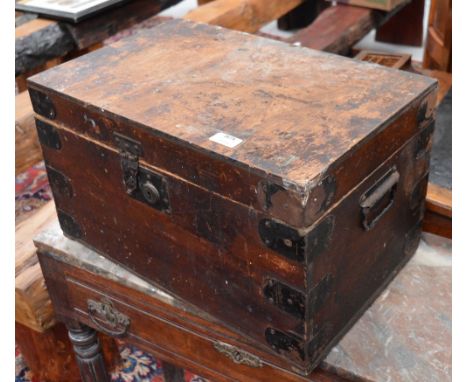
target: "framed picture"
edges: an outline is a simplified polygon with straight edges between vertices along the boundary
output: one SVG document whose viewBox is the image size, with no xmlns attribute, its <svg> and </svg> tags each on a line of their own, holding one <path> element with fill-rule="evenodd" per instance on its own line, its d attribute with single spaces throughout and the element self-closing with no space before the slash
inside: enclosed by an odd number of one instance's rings
<svg viewBox="0 0 468 382">
<path fill-rule="evenodd" d="M 74 22 L 78 22 L 84 19 L 111 7 L 121 4 L 129 0 L 17 0 L 15 4 L 16 11 L 33 12 L 48 17 Z"/>
</svg>

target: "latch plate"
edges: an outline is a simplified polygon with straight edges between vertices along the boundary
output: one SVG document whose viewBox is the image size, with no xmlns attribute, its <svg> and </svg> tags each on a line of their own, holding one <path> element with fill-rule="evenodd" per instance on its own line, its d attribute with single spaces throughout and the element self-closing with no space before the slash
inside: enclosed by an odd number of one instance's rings
<svg viewBox="0 0 468 382">
<path fill-rule="evenodd" d="M 170 207 L 168 189 L 166 179 L 161 175 L 139 166 L 138 175 L 138 187 L 131 195 L 132 197 L 153 207 L 159 210 L 167 213 L 171 213 Z"/>
<path fill-rule="evenodd" d="M 123 182 L 125 187 L 125 191 L 133 198 L 142 202 L 158 210 L 168 213 L 170 213 L 170 209 L 168 189 L 166 180 L 163 176 L 143 167 L 140 166 L 139 159 L 143 152 L 140 142 L 137 141 L 118 133 L 114 133 L 114 138 L 119 150 L 119 152 L 123 174 Z"/>
</svg>

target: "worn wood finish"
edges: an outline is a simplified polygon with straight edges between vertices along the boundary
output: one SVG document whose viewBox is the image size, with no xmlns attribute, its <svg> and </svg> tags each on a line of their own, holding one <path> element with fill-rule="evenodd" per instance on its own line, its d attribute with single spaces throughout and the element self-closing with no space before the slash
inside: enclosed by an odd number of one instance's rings
<svg viewBox="0 0 468 382">
<path fill-rule="evenodd" d="M 399 11 L 403 5 L 398 6 L 390 12 L 385 12 L 356 6 L 341 4 L 324 9 L 323 11 L 308 27 L 304 28 L 287 40 L 288 42 L 310 48 L 343 55 L 350 55 L 352 46 L 355 44 L 374 28 L 380 25 Z"/>
<path fill-rule="evenodd" d="M 362 7 L 366 7 L 378 10 L 390 11 L 394 9 L 403 4 L 410 2 L 412 0 L 337 0 L 338 3 L 343 3 L 355 6 Z"/>
<path fill-rule="evenodd" d="M 31 93 L 38 116 L 38 130 L 51 131 L 42 144 L 62 228 L 68 234 L 214 315 L 251 339 L 258 348 L 270 351 L 272 362 L 307 374 L 359 316 L 412 253 L 417 243 L 425 192 L 435 88 L 434 80 L 292 46 L 201 24 L 175 20 L 126 40 L 31 79 Z M 167 192 L 160 188 L 158 195 L 170 208 L 162 212 L 130 197 L 122 185 L 122 157 L 115 136 L 116 131 L 142 144 L 138 156 L 141 188 L 146 169 L 163 176 Z M 234 149 L 215 143 L 209 138 L 220 130 L 244 140 Z M 108 196 L 119 209 L 109 208 Z M 361 207 L 363 198 L 370 201 L 369 207 Z M 337 300 L 349 300 L 348 304 L 336 304 Z M 141 69 L 150 64 L 151 73 Z M 369 208 L 369 218 L 361 209 Z M 177 53 L 178 60 L 167 59 Z"/>
<path fill-rule="evenodd" d="M 257 31 L 265 24 L 280 17 L 300 4 L 303 0 L 217 0 L 207 3 L 189 12 L 184 18 L 188 20 L 221 26 L 228 28 L 252 33 Z"/>
<path fill-rule="evenodd" d="M 415 46 L 421 46 L 423 41 L 424 22 L 423 24 L 425 4 L 425 0 L 413 0 L 401 9 L 398 13 L 393 16 L 376 30 L 376 41 L 397 44 Z"/>
<path fill-rule="evenodd" d="M 428 241 L 420 247 L 416 255 L 385 292 L 326 359 L 319 368 L 305 378 L 278 368 L 271 364 L 267 353 L 254 348 L 246 337 L 230 329 L 200 310 L 138 277 L 73 240 L 65 239 L 57 228 L 43 233 L 37 242 L 49 289 L 59 316 L 65 320 L 77 320 L 102 329 L 110 328 L 110 320 L 98 320 L 94 312 L 88 309 L 88 300 L 101 302 L 112 309 L 112 313 L 127 316 L 130 323 L 126 328 L 123 338 L 163 360 L 188 369 L 213 381 L 312 381 L 316 382 L 354 380 L 379 381 L 383 375 L 396 380 L 426 380 L 435 377 L 440 381 L 450 379 L 450 316 L 450 257 Z M 435 293 L 439 293 L 440 299 L 433 299 Z M 438 263 L 434 262 L 436 252 Z M 406 358 L 400 357 L 404 351 Z M 407 306 L 415 307 L 408 311 Z"/>
<path fill-rule="evenodd" d="M 52 382 L 79 381 L 78 370 L 64 325 L 56 321 L 48 292 L 45 285 L 44 278 L 37 257 L 33 239 L 41 231 L 48 228 L 57 221 L 54 202 L 49 202 L 26 220 L 16 226 L 15 277 L 15 300 L 16 342 L 20 347 L 30 369 L 37 379 Z M 104 347 L 104 353 L 107 365 L 112 368 L 119 360 L 118 349 L 113 339 L 101 337 Z"/>
<path fill-rule="evenodd" d="M 265 199 L 256 190 L 261 180 L 266 178 L 270 182 L 288 182 L 283 188 L 291 197 L 288 212 L 272 203 L 267 212 L 295 226 L 309 225 L 317 218 L 317 202 L 306 197 L 318 191 L 313 187 L 327 176 L 326 170 L 355 159 L 376 143 L 371 139 L 382 139 L 390 134 L 381 126 L 386 120 L 390 130 L 399 129 L 396 119 L 407 119 L 401 137 L 390 141 L 389 153 L 395 150 L 417 131 L 417 118 L 424 120 L 432 115 L 435 81 L 408 73 L 394 72 L 339 57 L 293 47 L 253 36 L 173 19 L 150 31 L 142 31 L 139 38 L 127 39 L 36 76 L 31 81 L 31 87 L 48 93 L 56 111 L 55 120 L 47 122 L 76 132 L 117 150 L 112 132 L 128 133 L 141 142 L 145 162 L 236 201 L 259 210 L 265 210 Z M 345 194 L 388 156 L 385 152 L 375 153 L 376 162 L 367 167 L 356 166 L 355 178 L 335 193 L 334 199 Z M 223 129 L 245 141 L 234 150 L 207 139 Z M 223 174 L 178 164 L 187 160 L 187 155 L 194 156 L 201 166 L 222 166 Z M 163 60 L 154 68 L 153 57 L 172 56 L 173 43 L 181 46 L 177 51 L 180 64 Z M 189 70 L 205 74 L 202 83 L 196 76 L 182 87 L 177 77 Z M 201 39 L 204 47 L 196 51 L 201 60 L 188 60 L 195 54 L 187 49 Z M 275 63 L 270 72 L 263 66 L 275 55 Z M 336 107 L 340 102 L 347 103 L 352 97 L 356 98 L 351 107 Z M 236 171 L 231 170 L 231 164 L 223 164 L 225 156 L 234 160 Z M 125 83 L 123 73 L 134 78 L 135 86 Z M 111 97 L 108 88 L 100 85 L 103 80 L 116 89 Z M 135 122 L 130 132 L 126 123 L 116 115 Z M 166 99 L 172 99 L 176 90 L 179 97 L 168 107 Z M 314 135 L 305 141 L 310 125 L 314 126 Z M 150 65 L 151 77 L 144 74 L 143 67 Z M 403 108 L 409 112 L 407 116 L 394 114 Z M 303 201 L 310 212 L 302 217 Z M 388 100 L 371 96 L 376 93 L 387 96 Z M 231 67 L 228 78 L 223 78 L 227 66 Z M 159 146 L 160 155 L 156 155 L 153 148 L 155 144 Z M 314 72 L 307 71 L 311 64 L 318 67 Z M 143 97 L 129 97 L 137 90 Z M 359 82 L 348 81 L 354 75 L 359 78 Z M 222 106 L 233 101 L 238 103 L 226 108 Z M 283 80 L 279 84 L 272 81 L 280 76 Z M 284 109 L 292 118 L 284 119 Z M 192 95 L 194 86 L 198 89 L 197 96 Z M 370 113 L 357 123 L 356 118 Z M 360 88 L 360 96 L 356 97 L 356 87 Z M 181 33 L 188 34 L 183 39 L 177 36 Z M 185 106 L 190 100 L 193 104 L 189 109 Z M 210 105 L 213 96 L 219 101 Z M 67 98 L 61 98 L 60 93 L 67 93 Z M 74 112 L 66 112 L 72 104 Z M 111 126 L 108 118 L 116 119 Z M 210 115 L 204 112 L 208 104 Z M 217 120 L 224 124 L 216 128 Z M 197 123 L 198 129 L 188 128 Z M 256 110 L 265 110 L 260 116 Z M 246 58 L 255 51 L 256 56 Z M 99 109 L 105 105 L 104 114 Z M 323 202 L 324 195 L 317 195 Z M 65 89 L 63 77 L 67 77 Z M 186 143 L 177 143 L 182 138 Z"/>
<path fill-rule="evenodd" d="M 80 382 L 79 370 L 75 360 L 73 350 L 68 338 L 68 332 L 63 324 L 59 323 L 41 333 L 35 331 L 17 322 L 15 328 L 15 339 L 28 366 L 38 380 L 52 382 L 61 382 L 65 381 L 74 382 Z"/>
<path fill-rule="evenodd" d="M 46 330 L 40 333 L 16 321 L 15 328 L 15 340 L 21 351 L 29 368 L 37 380 L 51 382 L 81 382 L 78 366 L 76 362 L 73 350 L 68 336 L 68 332 L 64 324 L 58 323 Z M 120 362 L 120 355 L 114 338 L 99 335 L 105 360 L 108 369 L 111 369 Z"/>
<path fill-rule="evenodd" d="M 99 301 L 111 301 L 115 312 L 126 315 L 130 320 L 130 325 L 124 335 L 125 341 L 136 344 L 139 348 L 150 352 L 160 359 L 185 368 L 216 381 L 233 381 L 238 380 L 255 382 L 275 380 L 289 382 L 307 381 L 322 382 L 342 382 L 346 380 L 334 374 L 318 369 L 306 378 L 289 371 L 277 367 L 269 361 L 271 357 L 267 352 L 258 352 L 244 336 L 228 328 L 202 311 L 195 309 L 189 304 L 153 287 L 153 292 L 148 294 L 137 288 L 131 288 L 119 282 L 116 274 L 108 273 L 112 267 L 106 267 L 101 275 L 95 274 L 88 268 L 65 263 L 56 255 L 68 249 L 57 240 L 55 249 L 46 244 L 37 242 L 41 251 L 39 256 L 57 313 L 65 321 L 78 320 L 100 330 L 105 323 L 101 323 L 99 327 L 91 321 L 87 306 L 88 300 Z M 260 367 L 253 367 L 237 362 L 215 348 L 217 342 L 231 344 L 253 355 L 261 356 L 263 361 Z M 140 283 L 133 274 L 128 281 Z M 82 254 L 87 257 L 86 249 Z M 76 245 L 69 241 L 72 246 Z"/>
<path fill-rule="evenodd" d="M 452 62 L 452 0 L 432 0 L 431 5 L 429 19 L 428 31 L 424 57 L 423 67 L 429 69 L 434 69 L 449 72 L 451 72 Z"/>
<path fill-rule="evenodd" d="M 21 24 L 15 30 L 15 77 L 30 72 L 51 60 L 62 57 L 75 50 L 81 50 L 100 42 L 106 38 L 147 18 L 176 3 L 181 0 L 135 0 L 77 24 L 72 24 L 37 18 Z"/>
<path fill-rule="evenodd" d="M 37 234 L 52 223 L 56 218 L 55 207 L 53 202 L 49 202 L 26 221 L 22 222 L 16 227 L 15 246 L 15 320 L 26 326 L 39 332 L 43 332 L 55 324 L 55 319 L 42 274 L 37 258 L 34 245 L 32 240 Z"/>
<path fill-rule="evenodd" d="M 23 92 L 15 97 L 15 174 L 17 175 L 23 172 L 31 166 L 37 163 L 42 159 L 42 155 L 40 145 L 38 141 L 35 127 L 34 116 L 28 92 Z"/>
</svg>

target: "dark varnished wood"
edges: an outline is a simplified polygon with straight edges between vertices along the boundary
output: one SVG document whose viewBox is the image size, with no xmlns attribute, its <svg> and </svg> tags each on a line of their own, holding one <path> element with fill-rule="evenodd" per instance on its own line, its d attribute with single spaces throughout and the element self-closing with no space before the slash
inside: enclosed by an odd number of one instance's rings
<svg viewBox="0 0 468 382">
<path fill-rule="evenodd" d="M 15 324 L 15 340 L 21 351 L 29 368 L 33 374 L 38 380 L 50 382 L 77 382 L 81 381 L 79 370 L 70 341 L 68 337 L 68 331 L 63 323 L 58 322 L 50 328 L 42 332 L 35 331 L 17 322 Z M 99 339 L 102 345 L 102 352 L 107 370 L 113 369 L 120 361 L 120 354 L 114 338 L 99 334 Z"/>
<path fill-rule="evenodd" d="M 338 4 L 322 11 L 314 21 L 308 26 L 300 30 L 294 35 L 287 40 L 289 42 L 306 47 L 343 55 L 349 55 L 353 46 L 369 32 L 375 27 L 379 26 L 399 11 L 403 5 L 398 6 L 390 12 L 388 12 L 356 6 L 343 4 Z"/>
<path fill-rule="evenodd" d="M 431 2 L 427 39 L 425 49 L 423 65 L 424 68 L 433 69 L 449 72 L 452 72 L 452 0 L 435 0 Z"/>
<path fill-rule="evenodd" d="M 164 379 L 165 382 L 184 382 L 185 378 L 184 369 L 178 367 L 168 362 L 162 362 L 163 371 Z"/>
<path fill-rule="evenodd" d="M 279 380 L 287 382 L 305 381 L 324 382 L 344 382 L 345 380 L 335 374 L 318 369 L 306 378 L 284 369 L 289 369 L 288 363 L 284 363 L 284 368 L 280 368 L 270 362 L 275 358 L 265 349 L 259 350 L 244 336 L 228 328 L 207 314 L 176 298 L 162 296 L 160 291 L 155 297 L 129 287 L 79 267 L 64 263 L 52 253 L 57 251 L 49 248 L 52 252 L 39 253 L 40 261 L 46 275 L 47 283 L 59 319 L 69 322 L 77 321 L 95 327 L 87 312 L 87 300 L 100 301 L 104 298 L 111 299 L 114 307 L 119 312 L 125 314 L 130 318 L 130 326 L 125 336 L 125 340 L 169 363 L 188 369 L 213 381 L 264 381 Z M 252 367 L 235 363 L 217 350 L 213 344 L 218 341 L 228 343 L 261 357 L 264 362 L 261 367 Z"/>
<path fill-rule="evenodd" d="M 435 90 L 435 82 L 409 73 L 394 71 L 209 26 L 174 20 L 160 25 L 148 34 L 143 33 L 33 78 L 30 84 L 40 130 L 46 127 L 55 143 L 43 139 L 43 150 L 64 231 L 140 275 L 200 307 L 249 338 L 257 348 L 270 352 L 271 361 L 307 374 L 352 325 L 414 252 L 418 241 L 424 201 Z M 169 209 L 162 212 L 130 197 L 122 185 L 123 174 L 115 131 L 141 143 L 139 166 L 164 176 Z M 307 239 L 304 246 L 310 249 L 302 259 L 290 258 L 270 248 L 261 230 L 265 219 L 275 219 L 298 230 L 298 235 L 310 235 L 326 226 L 330 233 Z M 389 208 L 375 227 L 365 222 L 361 204 L 390 173 L 397 176 L 397 189 L 391 193 Z M 277 281 L 303 296 L 302 306 L 292 312 L 265 294 Z M 220 130 L 244 140 L 235 150 L 215 143 L 208 138 Z M 278 333 L 288 336 L 291 346 L 275 343 Z M 193 59 L 192 46 L 199 46 L 197 59 Z M 38 102 L 37 90 L 48 95 Z M 187 75 L 187 61 L 195 75 Z M 151 63 L 151 71 L 141 70 Z"/>
<path fill-rule="evenodd" d="M 418 222 L 420 212 L 406 216 L 404 206 L 411 197 L 414 186 L 424 175 L 428 167 L 427 154 L 416 160 L 418 137 L 414 137 L 411 144 L 405 146 L 404 154 L 398 155 L 380 168 L 371 178 L 359 186 L 346 203 L 331 210 L 328 215 L 335 216 L 335 227 L 347 227 L 343 231 L 337 228 L 333 234 L 330 247 L 313 262 L 318 273 L 308 281 L 302 277 L 304 270 L 301 266 L 281 257 L 265 248 L 256 233 L 260 218 L 219 198 L 212 199 L 212 206 L 217 206 L 219 222 L 228 221 L 235 226 L 236 235 L 230 238 L 228 230 L 223 239 L 229 241 L 216 243 L 213 236 L 201 236 L 202 232 L 193 232 L 192 226 L 197 218 L 196 210 L 190 209 L 189 203 L 194 200 L 202 201 L 205 196 L 194 188 L 185 187 L 178 191 L 181 185 L 168 179 L 170 187 L 179 197 L 172 202 L 174 224 L 164 215 L 150 208 L 143 208 L 144 214 L 138 213 L 128 202 L 128 196 L 124 193 L 114 193 L 113 201 L 119 205 L 130 207 L 117 209 L 110 215 L 101 201 L 85 191 L 90 187 L 99 195 L 112 194 L 112 184 L 118 184 L 120 174 L 118 157 L 113 161 L 99 162 L 104 149 L 93 151 L 94 145 L 84 149 L 88 156 L 82 159 L 82 167 L 75 167 L 76 173 L 68 169 L 67 174 L 73 179 L 78 179 L 83 168 L 92 168 L 93 163 L 107 169 L 108 183 L 99 184 L 91 176 L 87 182 L 73 182 L 73 188 L 76 195 L 73 200 L 56 193 L 56 201 L 66 211 L 74 216 L 86 232 L 86 242 L 106 254 L 110 254 L 121 263 L 150 280 L 155 280 L 161 285 L 229 322 L 261 341 L 266 327 L 270 325 L 303 335 L 303 331 L 296 331 L 299 321 L 278 310 L 263 299 L 263 287 L 268 276 L 281 280 L 303 291 L 310 288 L 329 271 L 318 266 L 320 258 L 326 261 L 332 256 L 337 256 L 331 264 L 346 260 L 341 254 L 347 251 L 364 256 L 370 242 L 379 243 L 378 238 L 394 232 L 394 244 L 400 246 L 406 243 L 395 239 L 411 229 Z M 401 175 L 399 199 L 385 222 L 396 222 L 391 229 L 385 224 L 362 236 L 360 223 L 359 200 L 362 194 L 380 178 L 396 162 Z M 53 150 L 46 150 L 46 160 L 60 169 L 74 167 L 65 160 L 76 157 L 74 150 L 83 151 L 83 144 L 89 143 L 62 132 L 63 141 L 71 146 L 63 146 L 72 156 L 68 157 L 58 154 Z M 344 282 L 343 294 L 348 294 L 346 287 L 352 274 L 364 281 L 370 269 L 362 268 L 363 273 L 358 277 L 353 265 L 349 264 L 349 275 L 343 262 L 340 275 L 335 278 Z M 105 240 L 104 232 L 124 232 L 124 236 L 115 240 Z M 151 255 L 146 257 L 129 257 L 129 253 L 138 253 L 138 248 L 147 248 Z M 143 222 L 133 228 L 127 224 L 128 218 Z M 242 238 L 242 243 L 249 243 L 248 252 L 236 243 Z M 382 259 L 397 259 L 388 253 L 380 255 Z M 358 300 L 363 298 L 361 290 L 356 288 Z M 93 216 L 106 217 L 98 223 Z M 210 291 L 214 286 L 218 292 L 213 296 Z M 261 258 L 256 258 L 255 253 L 265 253 Z M 374 289 L 369 286 L 364 289 L 370 292 Z M 349 317 L 352 312 L 348 312 L 341 317 Z M 203 282 L 199 283 L 197 277 L 203 277 Z M 396 249 L 388 245 L 389 252 Z M 354 308 L 361 303 L 355 301 Z M 404 252 L 398 247 L 399 254 Z M 105 157 L 111 158 L 108 152 Z"/>
<path fill-rule="evenodd" d="M 60 382 L 65 381 L 76 382 L 80 382 L 79 370 L 74 357 L 72 347 L 69 341 L 66 327 L 60 323 L 47 330 L 42 333 L 37 332 L 17 322 L 15 323 L 15 339 L 28 366 L 36 378 L 40 380 L 55 382 Z"/>
<path fill-rule="evenodd" d="M 327 170 L 346 161 L 358 161 L 364 147 L 380 147 L 372 138 L 381 139 L 389 132 L 384 127 L 398 117 L 414 119 L 421 104 L 428 103 L 427 112 L 429 117 L 433 101 L 426 99 L 435 86 L 435 82 L 412 74 L 393 72 L 375 67 L 370 67 L 338 57 L 332 57 L 234 32 L 174 20 L 163 24 L 137 39 L 127 39 L 116 44 L 121 54 L 114 56 L 114 47 L 106 47 L 74 61 L 72 65 L 62 65 L 60 71 L 53 69 L 31 79 L 31 86 L 36 87 L 46 83 L 58 114 L 55 120 L 104 143 L 115 146 L 112 131 L 125 133 L 141 142 L 144 154 L 142 160 L 244 204 L 263 209 L 265 202 L 258 187 L 261 179 L 284 187 L 289 209 L 281 212 L 281 204 L 274 203 L 268 212 L 295 226 L 309 225 L 316 219 L 317 205 L 322 203 L 324 196 L 317 186 L 328 175 Z M 202 35 L 205 59 L 191 60 L 192 72 L 203 71 L 203 80 L 197 79 L 177 85 L 178 73 L 184 73 L 191 47 Z M 172 42 L 180 44 L 180 65 L 171 61 L 170 69 L 162 62 L 151 70 L 148 78 L 139 78 L 143 72 L 140 67 L 154 55 L 172 55 Z M 219 129 L 245 140 L 235 151 L 207 139 Z M 393 151 L 412 135 L 416 126 L 410 121 L 399 136 L 401 140 L 391 140 Z M 336 196 L 343 195 L 370 171 L 357 168 L 354 183 L 348 183 Z M 263 78 L 262 67 L 273 55 L 276 63 L 267 78 Z M 126 76 L 134 76 L 141 97 L 131 97 L 134 85 L 124 84 Z M 232 79 L 222 79 L 226 69 L 226 59 L 232 66 Z M 181 166 L 187 156 L 194 157 L 199 165 Z M 258 58 L 257 65 L 250 65 L 247 55 L 255 51 Z M 306 202 L 310 217 L 302 217 L 302 202 Z M 396 114 L 402 108 L 411 108 L 411 113 Z M 177 38 L 178 33 L 188 33 L 191 37 Z M 217 104 L 209 106 L 211 97 L 218 99 Z M 113 86 L 121 91 L 109 93 L 108 88 Z M 307 69 L 312 63 L 318 67 L 313 72 Z M 64 75 L 68 77 L 66 88 L 62 88 Z M 347 81 L 354 74 L 359 82 Z M 280 84 L 274 81 L 275 77 L 284 78 Z M 157 141 L 159 154 L 152 150 Z M 66 100 L 55 92 L 68 94 Z M 135 68 L 133 74 L 125 74 L 130 68 Z M 318 75 L 320 65 L 324 65 L 322 74 Z M 285 85 L 303 83 L 302 87 Z M 376 167 L 372 159 L 368 165 Z M 361 91 L 356 99 L 356 88 Z M 265 110 L 261 115 L 254 110 Z M 126 120 L 134 121 L 130 127 Z M 169 107 L 165 100 L 172 100 Z M 283 108 L 289 116 L 285 118 Z M 237 59 L 229 58 L 232 53 Z"/>
<path fill-rule="evenodd" d="M 204 312 L 144 281 L 78 243 L 63 237 L 59 229 L 55 228 L 41 235 L 36 242 L 40 251 L 39 256 L 58 318 L 66 321 L 77 320 L 92 326 L 87 306 L 89 300 L 99 301 L 112 300 L 114 312 L 127 315 L 131 322 L 123 339 L 167 362 L 186 368 L 213 381 L 308 381 L 323 382 L 351 380 L 379 381 L 384 376 L 403 380 L 409 376 L 417 380 L 426 380 L 435 376 L 441 381 L 450 379 L 450 313 L 450 267 L 446 255 L 427 241 L 420 248 L 417 255 L 370 310 L 331 353 L 320 367 L 305 378 L 274 366 L 268 353 L 258 349 L 244 336 L 230 329 Z M 224 353 L 218 351 L 214 345 L 220 342 L 233 346 L 240 352 L 247 352 L 261 359 L 262 364 L 254 366 L 236 363 Z M 434 263 L 434 250 L 441 262 Z M 424 326 L 419 323 L 424 316 Z M 433 299 L 435 294 L 442 298 Z M 402 359 L 402 351 L 407 356 Z"/>
<path fill-rule="evenodd" d="M 409 4 L 405 5 L 402 9 L 377 29 L 376 34 L 376 40 L 382 42 L 405 45 L 416 46 L 421 46 L 423 41 L 423 36 L 424 26 L 423 21 L 425 4 L 425 0 L 412 0 Z"/>
</svg>

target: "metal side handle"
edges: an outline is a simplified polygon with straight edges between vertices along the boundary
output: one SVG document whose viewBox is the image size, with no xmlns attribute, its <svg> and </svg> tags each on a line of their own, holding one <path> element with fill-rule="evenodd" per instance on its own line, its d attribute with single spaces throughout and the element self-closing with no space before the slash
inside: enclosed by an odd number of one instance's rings
<svg viewBox="0 0 468 382">
<path fill-rule="evenodd" d="M 360 197 L 360 202 L 362 222 L 363 228 L 367 231 L 373 228 L 390 208 L 393 204 L 398 182 L 400 178 L 400 174 L 395 167 L 393 167 L 369 189 Z"/>
</svg>

